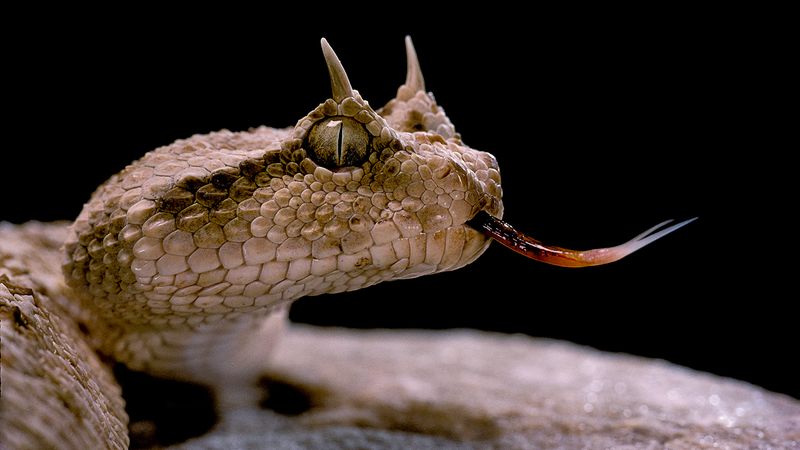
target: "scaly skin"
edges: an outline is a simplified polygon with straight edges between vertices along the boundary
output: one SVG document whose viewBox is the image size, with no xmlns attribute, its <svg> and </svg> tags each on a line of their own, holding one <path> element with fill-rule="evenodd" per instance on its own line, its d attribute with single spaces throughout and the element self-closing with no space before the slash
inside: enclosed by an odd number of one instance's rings
<svg viewBox="0 0 800 450">
<path fill-rule="evenodd" d="M 67 258 L 64 269 L 69 285 L 79 293 L 91 343 L 101 352 L 134 369 L 165 376 L 210 383 L 222 376 L 252 376 L 279 334 L 288 303 L 304 296 L 360 289 L 379 283 L 457 269 L 475 260 L 489 246 L 487 236 L 464 224 L 482 210 L 499 219 L 503 214 L 499 170 L 494 156 L 465 146 L 447 117 L 424 87 L 414 51 L 408 40 L 409 76 L 395 99 L 376 112 L 352 89 L 336 56 L 323 40 L 323 50 L 331 72 L 333 95 L 291 128 L 278 129 L 263 127 L 245 132 L 222 131 L 181 140 L 146 154 L 97 189 L 72 227 L 65 248 Z"/>
</svg>

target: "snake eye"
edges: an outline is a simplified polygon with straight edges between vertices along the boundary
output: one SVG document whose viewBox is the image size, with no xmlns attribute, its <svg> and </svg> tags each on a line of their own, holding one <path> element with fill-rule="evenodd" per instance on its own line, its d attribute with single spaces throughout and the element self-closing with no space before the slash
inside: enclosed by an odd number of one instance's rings
<svg viewBox="0 0 800 450">
<path fill-rule="evenodd" d="M 370 142 L 370 136 L 362 124 L 348 117 L 337 116 L 325 119 L 315 124 L 308 133 L 307 146 L 312 158 L 319 164 L 326 167 L 358 166 L 367 159 Z"/>
</svg>

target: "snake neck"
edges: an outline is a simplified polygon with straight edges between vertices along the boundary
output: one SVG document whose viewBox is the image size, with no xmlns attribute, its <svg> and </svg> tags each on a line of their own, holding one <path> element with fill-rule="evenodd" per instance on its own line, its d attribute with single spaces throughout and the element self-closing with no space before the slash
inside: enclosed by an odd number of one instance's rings
<svg viewBox="0 0 800 450">
<path fill-rule="evenodd" d="M 210 385 L 220 385 L 222 380 L 251 380 L 258 376 L 287 325 L 288 306 L 280 306 L 275 308 L 262 310 L 257 313 L 195 326 L 182 325 L 173 327 L 153 326 L 133 326 L 103 319 L 99 317 L 93 319 L 89 328 L 89 339 L 100 353 L 123 364 L 132 370 L 146 372 L 157 376 Z"/>
</svg>

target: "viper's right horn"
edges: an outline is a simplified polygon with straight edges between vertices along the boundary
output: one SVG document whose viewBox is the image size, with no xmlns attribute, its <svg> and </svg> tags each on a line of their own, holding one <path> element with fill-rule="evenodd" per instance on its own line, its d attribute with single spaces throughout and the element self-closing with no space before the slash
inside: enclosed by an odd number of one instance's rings
<svg viewBox="0 0 800 450">
<path fill-rule="evenodd" d="M 327 65 L 329 71 L 332 91 L 332 97 L 336 102 L 340 102 L 345 98 L 355 96 L 348 77 L 343 67 L 341 62 L 325 38 L 321 38 L 321 43 L 322 49 Z"/>
</svg>

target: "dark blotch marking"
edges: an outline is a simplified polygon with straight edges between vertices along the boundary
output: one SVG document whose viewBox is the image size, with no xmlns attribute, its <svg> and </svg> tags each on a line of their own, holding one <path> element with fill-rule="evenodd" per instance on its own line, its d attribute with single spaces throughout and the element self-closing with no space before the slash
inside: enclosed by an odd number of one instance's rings
<svg viewBox="0 0 800 450">
<path fill-rule="evenodd" d="M 222 189 L 226 189 L 230 187 L 240 176 L 238 170 L 227 168 L 226 169 L 222 169 L 215 172 L 211 175 L 211 183 L 216 187 Z"/>
<path fill-rule="evenodd" d="M 393 176 L 400 172 L 400 165 L 398 164 L 393 164 L 391 165 L 387 165 L 385 169 L 386 173 L 391 176 Z"/>
<path fill-rule="evenodd" d="M 280 156 L 279 162 L 285 165 L 293 161 L 292 156 L 292 150 L 282 150 L 279 154 L 279 158 Z"/>
<path fill-rule="evenodd" d="M 288 149 L 267 151 L 263 157 L 251 158 L 240 161 L 238 168 L 226 167 L 218 169 L 208 176 L 200 177 L 190 175 L 181 177 L 174 186 L 158 199 L 158 211 L 177 214 L 178 228 L 190 232 L 195 232 L 210 220 L 222 225 L 235 216 L 235 205 L 252 197 L 253 192 L 261 186 L 267 186 L 272 178 L 301 173 L 312 173 L 316 166 L 308 160 L 306 150 L 300 148 Z M 226 199 L 234 203 L 233 209 L 226 207 Z M 125 217 L 122 216 L 119 226 L 120 230 Z"/>
<path fill-rule="evenodd" d="M 226 224 L 236 216 L 236 210 L 238 206 L 238 203 L 230 198 L 227 198 L 217 205 L 217 208 L 211 211 L 208 216 L 210 221 L 222 226 Z"/>
<path fill-rule="evenodd" d="M 194 195 L 190 192 L 179 187 L 174 187 L 161 196 L 159 208 L 160 210 L 172 213 L 177 213 L 190 206 L 194 203 Z"/>
<path fill-rule="evenodd" d="M 242 175 L 250 179 L 254 179 L 258 173 L 264 171 L 266 166 L 262 158 L 255 159 L 248 159 L 241 162 L 239 166 L 240 171 Z"/>
<path fill-rule="evenodd" d="M 395 152 L 401 151 L 404 149 L 402 143 L 398 140 L 396 139 L 391 141 L 390 146 L 391 150 Z"/>
<path fill-rule="evenodd" d="M 199 229 L 209 221 L 209 213 L 207 208 L 199 204 L 195 204 L 179 212 L 177 219 L 177 226 L 179 229 L 193 233 Z"/>
<path fill-rule="evenodd" d="M 207 178 L 202 178 L 194 176 L 183 176 L 176 184 L 175 186 L 183 188 L 191 192 L 194 192 L 201 187 L 209 182 Z"/>
<path fill-rule="evenodd" d="M 267 173 L 272 177 L 277 177 L 275 178 L 282 177 L 285 173 L 285 169 L 284 164 L 278 163 L 273 163 L 267 166 Z"/>
<path fill-rule="evenodd" d="M 300 148 L 295 150 L 292 152 L 292 158 L 293 162 L 300 163 L 307 157 L 307 153 L 304 148 Z"/>
<path fill-rule="evenodd" d="M 230 196 L 234 201 L 239 202 L 243 201 L 251 197 L 253 193 L 257 188 L 255 182 L 245 177 L 241 177 L 237 180 L 236 180 L 230 188 Z"/>
<path fill-rule="evenodd" d="M 311 409 L 312 405 L 311 399 L 309 395 L 297 387 L 282 381 L 263 378 L 260 383 L 262 387 L 266 390 L 266 396 L 260 403 L 260 407 L 274 411 L 279 414 L 290 416 L 294 416 L 299 415 Z"/>
<path fill-rule="evenodd" d="M 264 160 L 267 165 L 281 162 L 281 151 L 277 150 L 274 150 L 269 152 L 265 153 Z"/>
<path fill-rule="evenodd" d="M 213 207 L 228 197 L 228 191 L 220 188 L 212 184 L 207 184 L 199 189 L 196 194 L 197 203 L 207 207 Z"/>
<path fill-rule="evenodd" d="M 290 162 L 285 165 L 285 170 L 288 175 L 292 176 L 300 172 L 300 165 L 294 162 Z"/>
<path fill-rule="evenodd" d="M 316 163 L 314 163 L 311 159 L 307 158 L 306 158 L 301 161 L 299 165 L 302 173 L 307 174 L 313 174 L 317 167 Z"/>
<path fill-rule="evenodd" d="M 108 214 L 104 214 L 103 218 L 95 224 L 94 229 L 94 236 L 98 239 L 102 240 L 109 232 Z"/>
<path fill-rule="evenodd" d="M 111 214 L 108 222 L 110 231 L 116 234 L 123 228 L 127 220 L 126 215 L 123 210 L 118 210 Z"/>
<path fill-rule="evenodd" d="M 129 428 L 132 449 L 141 448 L 155 448 L 176 444 L 207 433 L 219 420 L 214 404 L 213 394 L 206 386 L 156 378 L 146 374 L 129 370 L 119 363 L 114 368 L 114 373 L 123 390 L 123 397 L 126 402 L 126 411 L 130 417 Z"/>
</svg>

